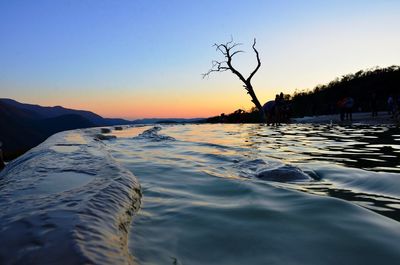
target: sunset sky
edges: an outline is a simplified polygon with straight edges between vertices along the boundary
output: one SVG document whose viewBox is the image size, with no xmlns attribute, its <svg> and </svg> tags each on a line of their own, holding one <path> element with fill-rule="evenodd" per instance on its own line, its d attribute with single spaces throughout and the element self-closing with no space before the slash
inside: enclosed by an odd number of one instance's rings
<svg viewBox="0 0 400 265">
<path fill-rule="evenodd" d="M 400 0 L 311 1 L 223 0 L 124 0 L 46 0 L 0 0 L 0 97 L 12 98 L 18 101 L 50 106 L 59 105 L 71 108 L 91 110 L 105 117 L 139 118 L 148 117 L 205 117 L 252 107 L 249 96 L 245 93 L 239 79 L 228 72 L 215 74 L 203 80 L 201 75 L 210 68 L 212 59 L 222 59 L 212 46 L 213 42 L 225 42 L 231 39 L 244 44 L 242 48 L 248 52 L 236 56 L 234 65 L 247 74 L 256 64 L 251 48 L 252 41 L 255 36 L 262 63 L 261 69 L 254 78 L 253 84 L 261 103 L 271 99 L 279 92 L 291 93 L 296 89 L 312 88 L 346 74 L 377 66 L 384 67 L 400 64 Z"/>
</svg>

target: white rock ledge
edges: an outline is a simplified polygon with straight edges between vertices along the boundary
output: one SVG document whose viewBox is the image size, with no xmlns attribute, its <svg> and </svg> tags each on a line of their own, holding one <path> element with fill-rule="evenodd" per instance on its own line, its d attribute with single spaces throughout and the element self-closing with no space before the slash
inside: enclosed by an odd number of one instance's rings
<svg viewBox="0 0 400 265">
<path fill-rule="evenodd" d="M 93 136 L 99 133 L 99 129 L 87 129 L 62 132 L 52 136 L 43 143 L 12 162 L 0 173 L 0 264 L 134 264 L 133 259 L 128 250 L 127 237 L 132 216 L 140 207 L 141 196 L 140 185 L 131 172 L 121 167 L 107 152 L 104 144 Z"/>
</svg>

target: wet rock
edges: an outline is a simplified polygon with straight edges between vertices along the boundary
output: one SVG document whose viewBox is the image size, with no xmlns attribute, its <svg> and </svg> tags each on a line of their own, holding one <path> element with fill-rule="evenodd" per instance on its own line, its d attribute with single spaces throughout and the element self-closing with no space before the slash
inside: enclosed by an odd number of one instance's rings
<svg viewBox="0 0 400 265">
<path fill-rule="evenodd" d="M 112 135 L 97 134 L 95 137 L 95 139 L 100 140 L 109 140 L 116 139 L 116 136 Z"/>
<path fill-rule="evenodd" d="M 123 127 L 119 126 L 114 127 L 115 130 L 120 130 L 118 131 L 123 130 Z"/>
<path fill-rule="evenodd" d="M 106 133 L 110 133 L 112 131 L 108 128 L 101 128 L 101 132 L 102 134 Z"/>
<path fill-rule="evenodd" d="M 8 164 L 0 174 L 0 264 L 125 264 L 133 264 L 134 262 L 127 246 L 127 229 L 130 225 L 134 213 L 139 209 L 141 200 L 140 185 L 130 171 L 120 166 L 109 154 L 102 143 L 94 140 L 93 132 L 75 131 L 68 131 L 54 135 L 38 146 Z M 79 147 L 66 150 L 62 148 Z M 77 135 L 81 136 L 83 142 Z"/>
<path fill-rule="evenodd" d="M 288 165 L 284 165 L 282 166 L 281 166 L 269 169 L 265 169 L 258 172 L 257 171 L 256 177 L 263 180 L 279 182 L 293 182 L 312 181 L 313 179 L 299 168 L 294 166 Z"/>
</svg>

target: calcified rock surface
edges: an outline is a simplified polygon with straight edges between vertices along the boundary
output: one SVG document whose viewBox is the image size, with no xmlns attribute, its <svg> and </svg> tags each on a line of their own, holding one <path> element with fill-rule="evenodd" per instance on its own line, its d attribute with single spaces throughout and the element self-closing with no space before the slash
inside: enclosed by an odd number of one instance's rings
<svg viewBox="0 0 400 265">
<path fill-rule="evenodd" d="M 134 263 L 127 246 L 127 235 L 133 213 L 139 209 L 141 196 L 140 185 L 130 171 L 124 169 L 106 152 L 104 144 L 93 137 L 98 131 L 93 129 L 84 131 L 77 130 L 56 134 L 40 145 L 9 164 L 0 175 L 0 264 L 130 264 Z"/>
</svg>

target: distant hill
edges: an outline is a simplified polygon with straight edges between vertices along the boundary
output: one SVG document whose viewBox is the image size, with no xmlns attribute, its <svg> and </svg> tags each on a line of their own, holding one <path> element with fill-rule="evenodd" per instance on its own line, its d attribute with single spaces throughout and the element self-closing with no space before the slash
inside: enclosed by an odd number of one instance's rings
<svg viewBox="0 0 400 265">
<path fill-rule="evenodd" d="M 85 128 L 94 127 L 95 125 L 90 121 L 86 118 L 77 114 L 67 114 L 59 116 L 45 119 L 41 120 L 37 123 L 37 129 L 46 134 L 53 134 L 61 131 L 77 129 L 81 128 Z"/>
<path fill-rule="evenodd" d="M 121 119 L 110 119 L 104 118 L 90 111 L 76 110 L 64 108 L 60 106 L 52 107 L 44 107 L 37 105 L 21 103 L 11 99 L 6 99 L 2 98 L 0 101 L 0 140 L 3 144 L 2 148 L 5 160 L 10 160 L 22 154 L 31 148 L 37 145 L 53 134 L 61 131 L 81 128 L 85 128 L 99 126 L 107 126 L 129 124 L 133 122 Z"/>
<path fill-rule="evenodd" d="M 104 118 L 97 114 L 89 111 L 69 109 L 60 106 L 48 107 L 33 104 L 21 103 L 12 99 L 4 98 L 0 98 L 0 141 L 3 145 L 2 148 L 5 160 L 10 160 L 15 158 L 35 146 L 41 143 L 51 135 L 60 131 L 100 126 L 108 126 L 132 124 L 176 123 L 188 123 L 201 121 L 203 119 L 183 119 L 179 118 L 167 119 L 153 118 L 155 119 L 142 119 L 131 121 L 120 119 Z"/>
<path fill-rule="evenodd" d="M 35 113 L 37 118 L 52 118 L 57 117 L 62 115 L 66 115 L 73 114 L 78 115 L 88 120 L 95 125 L 100 126 L 109 126 L 116 125 L 131 124 L 132 122 L 127 120 L 121 119 L 104 118 L 99 115 L 89 111 L 82 110 L 78 110 L 70 109 L 59 106 L 50 107 L 46 107 L 38 105 L 23 103 L 21 103 L 12 99 L 4 98 L 0 98 L 0 103 L 3 103 L 12 106 L 21 110 L 29 111 Z"/>
<path fill-rule="evenodd" d="M 2 148 L 5 160 L 12 159 L 23 153 L 46 139 L 46 135 L 37 129 L 37 125 L 35 121 L 40 117 L 37 113 L 17 108 L 0 102 L 0 140 L 3 144 Z"/>
</svg>

